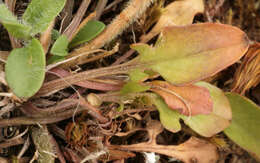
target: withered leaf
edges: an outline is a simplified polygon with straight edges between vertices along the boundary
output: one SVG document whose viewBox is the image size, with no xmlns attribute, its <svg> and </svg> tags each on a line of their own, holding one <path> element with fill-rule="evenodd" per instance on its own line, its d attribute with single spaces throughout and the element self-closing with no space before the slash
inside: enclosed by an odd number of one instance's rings
<svg viewBox="0 0 260 163">
<path fill-rule="evenodd" d="M 162 14 L 159 19 L 155 26 L 153 28 L 148 34 L 141 37 L 141 42 L 146 42 L 156 35 L 160 33 L 163 28 L 167 26 L 176 25 L 180 26 L 181 25 L 187 25 L 192 24 L 193 19 L 196 14 L 199 13 L 204 12 L 204 5 L 203 0 L 184 0 L 180 1 L 175 1 L 171 3 L 164 8 L 162 10 Z"/>
<path fill-rule="evenodd" d="M 149 126 L 149 123 L 146 129 L 147 129 L 149 137 L 149 141 L 141 143 L 129 145 L 108 145 L 109 149 L 127 150 L 141 152 L 154 152 L 160 154 L 166 155 L 177 159 L 182 161 L 186 163 L 192 162 L 207 163 L 212 162 L 216 162 L 218 158 L 217 149 L 214 145 L 204 140 L 193 137 L 192 137 L 187 141 L 182 144 L 178 145 L 161 145 L 157 144 L 156 139 L 156 138 L 163 130 L 163 129 L 160 123 L 155 121 L 150 124 Z"/>
<path fill-rule="evenodd" d="M 176 110 L 180 113 L 188 116 L 191 115 L 205 114 L 209 114 L 212 112 L 213 108 L 213 103 L 211 99 L 209 91 L 206 88 L 194 85 L 180 86 L 175 86 L 167 82 L 163 81 L 154 81 L 152 82 L 151 83 L 151 90 L 155 92 L 160 95 L 171 109 Z"/>
</svg>

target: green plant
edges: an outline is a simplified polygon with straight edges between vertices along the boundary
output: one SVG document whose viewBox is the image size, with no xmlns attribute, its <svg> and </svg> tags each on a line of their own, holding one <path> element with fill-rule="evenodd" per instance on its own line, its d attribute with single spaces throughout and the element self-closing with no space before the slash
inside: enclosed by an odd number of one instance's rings
<svg viewBox="0 0 260 163">
<path fill-rule="evenodd" d="M 106 26 L 102 22 L 91 20 L 78 26 L 76 32 L 69 32 L 71 37 L 52 28 L 56 17 L 64 7 L 66 0 L 58 0 L 54 2 L 50 0 L 32 0 L 21 19 L 17 19 L 4 4 L 0 4 L 0 21 L 10 34 L 21 41 L 22 48 L 13 49 L 9 55 L 5 65 L 5 74 L 7 83 L 13 93 L 18 97 L 28 101 L 21 101 L 19 109 L 23 112 L 24 116 L 7 119 L 0 119 L 0 127 L 7 126 L 41 124 L 41 128 L 33 126 L 29 129 L 37 151 L 41 154 L 37 161 L 47 162 L 55 162 L 53 154 L 58 149 L 48 128 L 57 126 L 44 126 L 73 117 L 73 122 L 67 123 L 65 134 L 59 130 L 57 135 L 65 136 L 71 146 L 83 146 L 87 144 L 89 134 L 98 133 L 103 140 L 109 140 L 116 130 L 120 130 L 119 122 L 131 130 L 135 131 L 145 129 L 135 128 L 125 120 L 120 121 L 121 114 L 131 115 L 131 111 L 140 110 L 149 113 L 157 109 L 160 121 L 153 119 L 149 116 L 145 116 L 146 125 L 149 141 L 132 145 L 117 145 L 105 144 L 109 150 L 120 149 L 155 152 L 177 158 L 187 162 L 194 159 L 198 163 L 200 158 L 205 162 L 217 160 L 216 146 L 205 140 L 193 137 L 188 141 L 180 145 L 160 145 L 156 143 L 157 135 L 161 133 L 164 128 L 174 133 L 181 131 L 183 127 L 181 121 L 195 132 L 188 131 L 194 136 L 210 138 L 223 132 L 232 140 L 258 159 L 260 155 L 259 126 L 260 108 L 247 98 L 230 92 L 225 92 L 213 84 L 204 81 L 240 60 L 248 50 L 250 42 L 246 34 L 238 28 L 228 25 L 213 23 L 202 23 L 187 25 L 192 23 L 194 15 L 198 12 L 203 12 L 204 5 L 202 0 L 186 0 L 174 2 L 166 8 L 168 12 L 162 12 L 157 24 L 150 34 L 143 35 L 140 42 L 146 42 L 156 34 L 161 33 L 154 46 L 142 43 L 131 44 L 132 52 L 136 50 L 139 54 L 133 59 L 122 64 L 82 71 L 75 73 L 71 73 L 65 69 L 80 60 L 79 64 L 97 60 L 108 54 L 114 54 L 118 49 L 107 51 L 98 49 L 115 37 L 135 19 L 141 15 L 137 13 L 142 12 L 152 4 L 153 0 L 131 0 L 127 7 L 101 35 Z M 82 98 L 81 91 L 77 92 L 78 98 L 68 98 L 64 96 L 61 102 L 54 106 L 43 109 L 37 108 L 33 100 L 26 100 L 30 98 L 44 100 L 38 97 L 49 95 L 71 85 L 76 85 L 83 88 L 99 90 L 106 93 L 95 94 L 89 90 L 86 98 Z M 60 77 L 44 83 L 45 71 L 61 63 L 70 63 L 51 70 Z M 50 49 L 38 36 L 43 35 L 52 36 L 52 44 Z M 79 45 L 92 40 L 88 45 L 79 48 L 73 49 Z M 137 120 L 144 118 L 137 114 L 133 116 Z M 207 152 L 213 157 L 201 158 Z M 87 110 L 89 111 L 77 117 L 74 116 Z M 181 18 L 177 19 L 182 12 L 186 14 Z M 88 122 L 90 116 L 85 116 L 88 114 L 92 116 L 91 123 Z M 130 12 L 128 20 L 124 14 Z M 101 132 L 92 129 L 102 128 Z M 185 10 L 193 8 L 189 13 Z M 166 21 L 171 25 L 166 27 Z M 97 147 L 91 146 L 91 151 Z M 127 106 L 131 109 L 124 110 Z M 101 143 L 100 138 L 97 143 Z M 46 67 L 46 63 L 50 68 Z"/>
<path fill-rule="evenodd" d="M 246 99 L 232 93 L 225 95 L 223 91 L 215 86 L 205 82 L 198 82 L 218 72 L 237 61 L 244 55 L 248 48 L 249 42 L 245 34 L 237 28 L 231 26 L 219 24 L 204 23 L 180 27 L 169 27 L 165 28 L 156 43 L 154 47 L 149 46 L 146 44 L 135 44 L 131 47 L 139 52 L 140 56 L 135 59 L 135 63 L 140 65 L 137 69 L 131 70 L 129 74 L 131 80 L 122 88 L 121 92 L 133 94 L 137 96 L 139 92 L 150 91 L 154 92 L 159 95 L 151 94 L 147 95 L 156 106 L 160 114 L 160 121 L 165 128 L 173 132 L 177 132 L 181 130 L 181 125 L 179 121 L 181 119 L 192 129 L 199 134 L 206 137 L 211 137 L 224 130 L 229 137 L 244 148 L 248 150 L 255 156 L 259 156 L 259 146 L 255 138 L 259 137 L 259 133 L 257 129 L 258 123 L 257 116 L 259 118 L 260 108 Z M 145 73 L 151 70 L 161 75 L 167 81 L 159 81 L 145 82 L 149 77 L 149 73 Z M 229 39 L 229 35 L 232 35 L 232 40 Z"/>
<path fill-rule="evenodd" d="M 16 96 L 22 98 L 28 98 L 34 95 L 41 87 L 45 77 L 46 55 L 40 42 L 37 38 L 36 35 L 45 31 L 51 23 L 63 8 L 65 4 L 66 0 L 56 0 L 58 1 L 46 0 L 40 1 L 36 0 L 32 0 L 22 17 L 20 21 L 10 12 L 5 4 L 0 4 L 0 21 L 12 36 L 24 40 L 24 47 L 22 48 L 13 49 L 8 57 L 5 68 L 6 80 L 8 85 Z M 60 35 L 54 43 L 50 51 L 52 56 L 47 63 L 48 64 L 63 60 L 68 53 L 68 46 L 71 45 L 75 46 L 90 40 L 97 36 L 103 30 L 105 26 L 102 22 L 96 21 L 89 21 L 78 33 L 70 43 L 66 35 Z"/>
</svg>

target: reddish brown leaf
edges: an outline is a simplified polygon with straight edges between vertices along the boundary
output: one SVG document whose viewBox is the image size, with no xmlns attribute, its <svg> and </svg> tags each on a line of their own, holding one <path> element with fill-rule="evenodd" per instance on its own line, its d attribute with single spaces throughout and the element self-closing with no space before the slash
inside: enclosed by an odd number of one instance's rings
<svg viewBox="0 0 260 163">
<path fill-rule="evenodd" d="M 205 88 L 198 86 L 193 85 L 181 86 L 175 86 L 167 82 L 163 81 L 155 81 L 151 83 L 151 90 L 162 96 L 165 101 L 170 108 L 178 111 L 182 114 L 187 115 L 210 114 L 211 113 L 213 108 L 213 104 L 209 91 Z"/>
</svg>

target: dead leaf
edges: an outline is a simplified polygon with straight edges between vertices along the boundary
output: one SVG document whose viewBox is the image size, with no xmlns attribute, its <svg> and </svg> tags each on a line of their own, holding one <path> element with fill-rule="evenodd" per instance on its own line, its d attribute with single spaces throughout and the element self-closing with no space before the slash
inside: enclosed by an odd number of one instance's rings
<svg viewBox="0 0 260 163">
<path fill-rule="evenodd" d="M 187 141 L 182 144 L 178 145 L 158 145 L 156 142 L 156 138 L 158 134 L 162 132 L 163 129 L 161 124 L 157 121 L 151 121 L 147 128 L 148 133 L 149 137 L 150 138 L 148 142 L 141 143 L 129 145 L 108 145 L 109 150 L 110 149 L 127 150 L 139 152 L 154 152 L 160 154 L 166 155 L 177 159 L 182 161 L 186 163 L 192 163 L 196 162 L 203 163 L 212 163 L 217 161 L 218 159 L 218 155 L 216 146 L 204 140 L 193 137 L 191 138 Z"/>
<path fill-rule="evenodd" d="M 194 85 L 180 86 L 175 86 L 165 81 L 153 81 L 151 84 L 151 90 L 162 96 L 164 100 L 171 109 L 179 111 L 180 113 L 188 116 L 188 115 L 209 114 L 212 112 L 213 108 L 213 103 L 211 99 L 209 91 L 206 88 Z"/>
<path fill-rule="evenodd" d="M 80 22 L 82 19 L 91 1 L 85 0 L 83 0 L 76 14 L 68 27 L 64 30 L 63 34 L 68 37 L 69 40 L 71 41 L 71 40 L 73 36 L 73 35 L 77 29 L 80 24 Z"/>
<path fill-rule="evenodd" d="M 45 55 L 48 51 L 51 41 L 51 35 L 53 27 L 55 23 L 55 20 L 53 20 L 45 31 L 41 34 L 40 39 L 41 44 L 44 50 Z"/>
<path fill-rule="evenodd" d="M 31 136 L 33 140 L 36 149 L 39 153 L 39 157 L 37 159 L 38 162 L 47 162 L 54 163 L 55 157 L 56 152 L 55 152 L 53 143 L 51 140 L 51 136 L 46 126 L 47 125 L 44 125 L 39 128 L 40 127 L 35 127 L 31 128 Z"/>
<path fill-rule="evenodd" d="M 131 157 L 135 157 L 135 154 L 131 152 L 128 152 L 119 150 L 109 149 L 109 156 L 108 160 L 105 161 L 108 161 L 117 160 L 130 158 Z"/>
<path fill-rule="evenodd" d="M 148 34 L 141 37 L 141 42 L 146 42 L 148 41 L 156 35 L 160 33 L 164 27 L 168 26 L 177 25 L 185 25 L 192 24 L 193 19 L 196 14 L 204 12 L 204 5 L 203 0 L 184 0 L 180 1 L 175 1 L 168 5 L 163 9 L 163 12 L 157 23 L 153 28 Z"/>
<path fill-rule="evenodd" d="M 248 51 L 245 55 L 241 64 L 237 70 L 235 74 L 235 77 L 233 82 L 232 91 L 235 92 L 242 94 L 242 95 L 251 88 L 254 87 L 256 87 L 260 82 L 260 43 L 257 43 L 250 46 Z"/>
</svg>

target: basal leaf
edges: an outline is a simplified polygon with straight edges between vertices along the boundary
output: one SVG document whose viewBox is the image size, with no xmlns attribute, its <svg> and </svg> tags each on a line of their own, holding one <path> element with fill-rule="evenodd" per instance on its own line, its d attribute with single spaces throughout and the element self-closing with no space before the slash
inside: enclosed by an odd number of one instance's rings
<svg viewBox="0 0 260 163">
<path fill-rule="evenodd" d="M 15 94 L 19 97 L 28 98 L 34 95 L 40 88 L 43 82 L 45 74 L 45 55 L 42 47 L 40 43 L 37 39 L 33 39 L 26 47 L 13 50 L 8 57 L 7 62 L 5 66 L 6 79 L 9 86 Z"/>
<path fill-rule="evenodd" d="M 131 81 L 140 82 L 145 80 L 150 76 L 144 72 L 140 69 L 137 68 L 137 69 L 130 70 L 129 75 L 129 76 L 131 80 Z"/>
<path fill-rule="evenodd" d="M 72 40 L 70 43 L 70 47 L 73 47 L 86 42 L 92 40 L 94 38 L 104 30 L 105 26 L 102 22 L 94 20 L 89 20 L 91 21 L 87 22 L 85 26 L 80 29 L 80 30 Z"/>
<path fill-rule="evenodd" d="M 196 85 L 207 88 L 209 90 L 211 97 L 213 101 L 213 110 L 211 114 L 207 115 L 198 115 L 189 117 L 187 116 L 182 116 L 182 118 L 186 124 L 196 132 L 203 136 L 208 137 L 210 137 L 222 131 L 230 125 L 230 122 L 232 118 L 232 114 L 229 102 L 228 100 L 222 91 L 222 90 L 208 83 L 204 82 L 200 82 L 195 84 Z"/>
<path fill-rule="evenodd" d="M 51 35 L 51 39 L 54 41 L 56 41 L 61 35 L 58 30 L 54 29 L 53 28 Z"/>
<path fill-rule="evenodd" d="M 227 136 L 236 143 L 240 146 L 248 151 L 258 158 L 260 158 L 260 129 L 259 131 L 260 123 L 260 107 L 248 99 L 237 94 L 231 93 L 227 93 L 226 95 L 228 98 L 231 105 L 233 116 L 232 122 L 230 126 L 224 131 Z"/>
<path fill-rule="evenodd" d="M 190 115 L 192 116 L 202 114 L 209 114 L 212 112 L 213 108 L 213 103 L 209 92 L 206 88 L 194 85 L 180 86 L 175 86 L 165 81 L 153 81 L 149 84 L 151 84 L 151 91 L 152 91 L 160 95 L 171 109 L 176 110 L 181 114 L 188 116 Z"/>
<path fill-rule="evenodd" d="M 59 56 L 66 56 L 68 53 L 67 49 L 68 49 L 69 40 L 68 40 L 67 36 L 63 35 L 61 35 L 54 43 L 51 49 L 51 54 Z"/>
<path fill-rule="evenodd" d="M 157 108 L 159 112 L 160 116 L 160 120 L 163 126 L 168 130 L 175 133 L 181 130 L 181 125 L 179 121 L 180 117 L 180 115 L 177 111 L 170 109 L 167 105 L 163 100 L 162 98 L 158 97 L 153 100 L 153 101 Z"/>
<path fill-rule="evenodd" d="M 27 8 L 23 16 L 23 20 L 28 24 L 32 26 L 31 34 L 34 35 L 38 33 L 40 33 L 46 30 L 51 22 L 59 13 L 63 8 L 65 4 L 66 0 L 32 0 L 28 7 Z"/>
<path fill-rule="evenodd" d="M 6 5 L 4 4 L 0 4 L 0 21 L 3 25 L 8 31 L 11 35 L 17 38 L 28 38 L 30 37 L 30 33 L 31 27 L 23 24 L 19 23 L 17 19 L 8 9 Z"/>
<path fill-rule="evenodd" d="M 121 94 L 124 95 L 130 93 L 134 93 L 143 92 L 150 89 L 150 86 L 140 84 L 140 83 L 132 81 L 130 81 L 126 83 L 120 91 Z"/>
<path fill-rule="evenodd" d="M 54 55 L 50 57 L 47 61 L 48 66 L 50 64 L 51 64 L 65 60 L 66 58 L 62 56 Z"/>
<path fill-rule="evenodd" d="M 196 85 L 207 88 L 209 90 L 213 103 L 213 112 L 208 115 L 204 115 L 188 116 L 182 115 L 176 111 L 171 109 L 166 105 L 162 99 L 161 100 L 160 105 L 158 105 L 158 101 L 154 100 L 156 106 L 160 114 L 160 120 L 165 128 L 171 131 L 179 131 L 179 118 L 183 119 L 185 124 L 186 124 L 192 129 L 199 134 L 206 137 L 210 137 L 224 130 L 230 123 L 232 115 L 229 103 L 223 92 L 221 90 L 214 86 L 204 82 L 199 82 L 201 83 L 196 83 Z M 174 121 L 174 123 L 170 122 L 168 121 Z"/>
<path fill-rule="evenodd" d="M 244 32 L 237 28 L 228 25 L 209 23 L 204 23 L 200 24 L 196 24 L 185 26 L 172 26 L 164 28 L 162 35 L 156 43 L 155 47 L 151 47 L 145 44 L 136 44 L 132 45 L 132 48 L 137 50 L 140 54 L 140 62 L 146 63 L 147 67 L 157 72 L 168 81 L 174 84 L 182 84 L 195 82 L 213 75 L 239 60 L 247 50 L 249 42 L 247 37 Z"/>
</svg>

